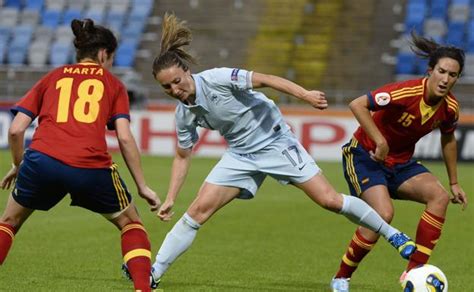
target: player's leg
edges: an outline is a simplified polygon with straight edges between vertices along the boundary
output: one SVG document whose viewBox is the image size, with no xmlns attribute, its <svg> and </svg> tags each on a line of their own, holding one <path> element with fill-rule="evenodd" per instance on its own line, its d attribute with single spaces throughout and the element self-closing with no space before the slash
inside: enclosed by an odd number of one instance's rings
<svg viewBox="0 0 474 292">
<path fill-rule="evenodd" d="M 155 278 L 160 278 L 177 257 L 189 248 L 193 241 L 200 226 L 208 220 L 215 212 L 235 198 L 250 198 L 254 196 L 259 187 L 265 179 L 265 175 L 256 169 L 254 158 L 246 155 L 240 155 L 227 151 L 209 174 L 199 191 L 197 196 L 181 219 L 176 223 L 172 229 L 167 235 L 156 257 L 155 263 L 153 264 L 154 274 Z"/>
<path fill-rule="evenodd" d="M 303 190 L 309 197 L 319 205 L 326 209 L 343 215 L 354 223 L 358 224 L 384 236 L 392 245 L 398 249 L 410 240 L 407 240 L 400 244 L 398 242 L 392 244 L 391 237 L 402 233 L 383 220 L 383 218 L 371 207 L 367 203 L 360 199 L 352 196 L 349 196 L 336 192 L 324 176 L 321 173 L 316 175 L 308 181 L 303 183 L 295 184 L 298 188 Z M 400 250 L 402 257 L 407 257 L 411 254 L 406 255 Z"/>
<path fill-rule="evenodd" d="M 437 178 L 432 174 L 428 172 L 424 172 L 416 175 L 403 182 L 398 189 L 398 195 L 403 199 L 410 200 L 426 204 L 426 208 L 423 213 L 419 221 L 416 234 L 416 244 L 418 249 L 411 257 L 407 267 L 407 271 L 418 265 L 427 263 L 432 251 L 436 245 L 440 237 L 443 225 L 445 220 L 446 212 L 449 202 L 449 194 L 443 187 Z"/>
<path fill-rule="evenodd" d="M 31 215 L 34 210 L 26 208 L 17 203 L 10 194 L 6 207 L 2 216 L 0 219 L 0 265 L 3 263 L 9 251 L 16 233 L 27 219 Z"/>
<path fill-rule="evenodd" d="M 346 251 L 342 258 L 339 269 L 334 278 L 351 278 L 359 264 L 374 246 L 380 235 L 364 227 L 358 227 L 350 242 Z M 361 198 L 371 206 L 386 222 L 390 223 L 393 217 L 393 205 L 387 189 L 384 185 L 377 185 L 368 189 L 362 193 Z"/>
<path fill-rule="evenodd" d="M 4 261 L 11 246 L 15 234 L 31 214 L 35 210 L 48 210 L 54 206 L 65 196 L 66 192 L 60 181 L 61 170 L 57 170 L 60 166 L 57 161 L 44 154 L 28 149 L 24 155 L 22 164 L 20 166 L 14 189 L 10 195 L 3 214 L 0 220 L 0 264 Z"/>
<path fill-rule="evenodd" d="M 146 291 L 150 291 L 151 252 L 151 247 L 147 232 L 143 225 L 134 205 L 132 202 L 116 217 L 109 220 L 121 230 L 121 244 L 123 261 L 134 284 L 135 290 Z"/>
<path fill-rule="evenodd" d="M 150 291 L 151 253 L 150 248 L 150 244 L 146 230 L 143 225 L 132 201 L 132 197 L 120 176 L 116 164 L 114 164 L 108 169 L 85 169 L 66 166 L 63 171 L 67 181 L 71 195 L 72 200 L 71 205 L 76 205 L 101 214 L 121 230 L 121 245 L 123 258 L 136 290 L 146 291 Z"/>
<path fill-rule="evenodd" d="M 167 235 L 160 248 L 156 257 L 155 263 L 153 265 L 153 274 L 156 279 L 159 279 L 176 259 L 190 247 L 200 227 L 218 210 L 238 196 L 240 192 L 240 188 L 216 185 L 208 182 L 204 182 L 196 198 L 189 207 L 183 217 L 179 219 Z"/>
</svg>

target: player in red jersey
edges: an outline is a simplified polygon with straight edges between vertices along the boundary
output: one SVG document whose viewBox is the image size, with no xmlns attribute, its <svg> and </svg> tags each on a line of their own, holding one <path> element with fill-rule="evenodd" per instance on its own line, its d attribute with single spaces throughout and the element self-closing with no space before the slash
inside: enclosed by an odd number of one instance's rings
<svg viewBox="0 0 474 292">
<path fill-rule="evenodd" d="M 463 210 L 467 205 L 467 197 L 457 180 L 457 150 L 454 132 L 459 114 L 459 105 L 451 91 L 462 71 L 464 64 L 464 51 L 450 46 L 441 46 L 430 40 L 411 34 L 415 53 L 429 59 L 427 77 L 390 84 L 384 86 L 352 101 L 349 106 L 360 124 L 350 142 L 343 146 L 343 160 L 345 177 L 352 195 L 360 197 L 370 205 L 388 222 L 392 220 L 394 213 L 391 198 L 415 201 L 427 205 L 418 224 L 416 237 L 417 251 L 411 256 L 406 272 L 418 265 L 426 263 L 440 236 L 449 202 L 449 194 L 442 186 L 438 179 L 423 166 L 412 159 L 416 143 L 419 139 L 439 127 L 441 134 L 441 145 L 451 189 L 453 203 L 463 204 Z M 349 280 L 358 265 L 376 243 L 378 235 L 363 227 L 358 227 L 341 262 L 339 270 L 331 283 L 332 291 L 349 291 Z"/>
<path fill-rule="evenodd" d="M 116 38 L 109 29 L 94 24 L 92 20 L 72 20 L 71 27 L 75 37 L 74 43 L 76 50 L 78 63 L 57 68 L 42 78 L 16 105 L 11 111 L 16 115 L 9 130 L 9 140 L 13 161 L 12 168 L 3 179 L 0 186 L 5 189 L 16 183 L 0 221 L 0 265 L 5 260 L 15 234 L 34 210 L 48 210 L 58 203 L 68 192 L 72 200 L 71 205 L 77 205 L 103 215 L 121 230 L 122 253 L 132 276 L 136 290 L 150 291 L 150 245 L 147 234 L 126 187 L 108 153 L 105 137 L 106 125 L 111 129 L 115 129 L 122 155 L 135 182 L 140 196 L 145 199 L 154 211 L 159 207 L 160 201 L 154 192 L 147 185 L 142 171 L 138 149 L 130 129 L 129 120 L 129 104 L 127 92 L 123 84 L 109 72 L 117 46 Z M 38 125 L 31 144 L 24 154 L 23 140 L 25 131 L 35 118 L 38 118 Z"/>
</svg>

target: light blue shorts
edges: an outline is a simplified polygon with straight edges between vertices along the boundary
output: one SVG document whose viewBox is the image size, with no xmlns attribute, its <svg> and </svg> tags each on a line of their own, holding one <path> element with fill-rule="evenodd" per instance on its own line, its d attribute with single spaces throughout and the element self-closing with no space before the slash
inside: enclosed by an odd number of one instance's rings
<svg viewBox="0 0 474 292">
<path fill-rule="evenodd" d="M 288 132 L 280 137 L 264 148 L 256 152 L 248 154 L 239 154 L 227 151 L 206 178 L 206 182 L 217 185 L 227 186 L 240 188 L 241 192 L 238 197 L 242 199 L 250 199 L 254 197 L 258 189 L 268 175 L 279 181 L 281 184 L 296 183 L 304 183 L 320 172 L 320 168 L 292 133 Z"/>
</svg>

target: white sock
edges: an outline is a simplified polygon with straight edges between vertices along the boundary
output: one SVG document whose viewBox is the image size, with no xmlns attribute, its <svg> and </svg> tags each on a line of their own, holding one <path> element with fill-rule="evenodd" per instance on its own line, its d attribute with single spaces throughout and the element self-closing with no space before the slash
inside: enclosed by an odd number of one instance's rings
<svg viewBox="0 0 474 292">
<path fill-rule="evenodd" d="M 386 223 L 378 213 L 364 201 L 356 197 L 341 194 L 343 197 L 343 206 L 340 212 L 342 214 L 351 221 L 357 224 L 367 228 L 373 231 L 382 235 L 387 239 L 396 233 L 399 233 L 400 231 L 392 227 L 390 224 Z"/>
<path fill-rule="evenodd" d="M 175 260 L 190 247 L 201 225 L 199 224 L 186 213 L 176 223 L 172 229 L 168 233 L 159 250 L 154 264 L 153 263 L 154 273 L 155 278 L 161 278 L 161 277 Z"/>
</svg>

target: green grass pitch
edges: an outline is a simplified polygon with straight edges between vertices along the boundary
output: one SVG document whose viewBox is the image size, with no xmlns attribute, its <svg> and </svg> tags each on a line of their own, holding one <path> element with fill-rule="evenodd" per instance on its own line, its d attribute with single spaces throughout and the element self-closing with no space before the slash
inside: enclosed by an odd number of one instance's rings
<svg viewBox="0 0 474 292">
<path fill-rule="evenodd" d="M 312 202 L 302 193 L 294 187 L 280 185 L 269 177 L 254 200 L 247 201 L 236 200 L 217 213 L 200 231 L 192 247 L 174 264 L 163 278 L 161 288 L 165 291 L 329 291 L 328 284 L 337 268 L 342 255 L 355 229 L 354 225 L 342 217 L 324 210 Z M 132 284 L 121 277 L 120 233 L 113 226 L 100 216 L 80 208 L 68 206 L 70 201 L 68 197 L 49 212 L 35 212 L 17 235 L 7 260 L 0 268 L 0 291 L 132 291 Z M 432 256 L 430 263 L 439 266 L 448 277 L 450 291 L 474 291 L 474 206 L 470 206 L 463 213 L 458 205 L 450 205 L 442 237 Z M 351 291 L 401 291 L 397 279 L 407 263 L 383 240 L 378 245 L 359 267 L 351 282 Z M 217 160 L 195 158 L 186 183 L 175 206 L 176 215 L 171 222 L 165 223 L 158 220 L 138 197 L 134 197 L 149 233 L 154 257 L 165 235 L 184 211 L 194 197 L 201 183 Z M 146 156 L 142 159 L 148 182 L 163 199 L 166 194 L 171 158 Z M 412 202 L 395 202 L 396 215 L 392 224 L 414 237 L 416 228 L 423 206 Z M 328 178 L 339 191 L 346 192 L 347 188 L 339 163 L 319 163 Z M 459 180 L 474 205 L 474 164 L 459 164 Z M 8 170 L 11 160 L 8 151 L 0 151 L 0 173 L 2 177 Z M 137 193 L 121 157 L 114 156 L 132 193 Z M 425 163 L 430 168 L 446 184 L 445 166 L 441 163 Z M 0 190 L 0 210 L 4 208 L 8 192 Z"/>
</svg>

